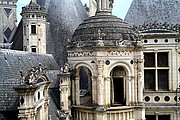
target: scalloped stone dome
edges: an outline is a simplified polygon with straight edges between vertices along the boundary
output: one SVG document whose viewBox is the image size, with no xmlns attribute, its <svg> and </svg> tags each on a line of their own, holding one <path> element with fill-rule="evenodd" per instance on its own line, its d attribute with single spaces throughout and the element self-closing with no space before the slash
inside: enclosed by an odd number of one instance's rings
<svg viewBox="0 0 180 120">
<path fill-rule="evenodd" d="M 119 18 L 115 16 L 108 14 L 104 13 L 106 14 L 99 13 L 101 14 L 96 14 L 96 16 L 91 17 L 83 21 L 85 22 L 81 23 L 75 31 L 71 41 L 74 45 L 78 42 L 85 45 L 82 46 L 92 46 L 96 45 L 92 43 L 97 42 L 100 38 L 104 42 L 104 46 L 114 45 L 116 41 L 123 40 L 133 41 L 135 38 L 135 34 L 133 30 L 128 26 L 127 22 L 126 22 Z"/>
</svg>

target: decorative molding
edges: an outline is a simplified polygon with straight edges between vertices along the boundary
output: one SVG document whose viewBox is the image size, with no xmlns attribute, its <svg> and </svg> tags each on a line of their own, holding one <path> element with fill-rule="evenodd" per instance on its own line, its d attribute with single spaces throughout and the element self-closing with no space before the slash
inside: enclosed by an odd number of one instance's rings
<svg viewBox="0 0 180 120">
<path fill-rule="evenodd" d="M 88 57 L 93 56 L 92 53 L 93 52 L 86 51 L 84 52 L 68 52 L 68 57 Z"/>
<path fill-rule="evenodd" d="M 60 92 L 65 93 L 69 92 L 68 91 L 68 85 L 67 87 L 63 86 L 65 87 L 60 88 Z"/>
<path fill-rule="evenodd" d="M 30 85 L 35 83 L 38 82 L 42 82 L 42 80 L 45 81 L 43 80 L 47 81 L 48 80 L 46 74 L 46 66 L 43 66 L 40 62 L 38 67 L 33 67 L 29 70 L 27 71 L 27 75 L 24 74 L 23 71 L 20 71 L 20 80 L 21 84 L 26 84 Z"/>
<path fill-rule="evenodd" d="M 175 32 L 179 33 L 180 31 L 180 25 L 179 24 L 173 25 L 169 24 L 165 22 L 166 23 L 162 23 L 160 22 L 155 21 L 150 23 L 145 23 L 141 26 L 137 27 L 138 26 L 133 26 L 133 29 L 136 31 L 144 32 L 152 30 L 161 30 Z"/>
<path fill-rule="evenodd" d="M 108 56 L 131 56 L 132 54 L 132 52 L 130 51 L 109 51 Z"/>
</svg>

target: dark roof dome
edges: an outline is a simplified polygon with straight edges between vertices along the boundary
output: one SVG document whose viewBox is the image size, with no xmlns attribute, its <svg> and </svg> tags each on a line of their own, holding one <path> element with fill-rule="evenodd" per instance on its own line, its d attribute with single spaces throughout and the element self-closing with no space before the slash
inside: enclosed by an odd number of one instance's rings
<svg viewBox="0 0 180 120">
<path fill-rule="evenodd" d="M 135 34 L 133 30 L 128 26 L 127 22 L 126 22 L 119 18 L 110 14 L 105 12 L 106 11 L 102 11 L 98 13 L 96 13 L 96 15 L 87 19 L 82 23 L 79 26 L 75 31 L 71 41 L 71 47 L 84 47 L 97 46 L 97 42 L 101 41 L 102 42 L 103 40 L 103 45 L 99 45 L 102 46 L 115 46 L 118 40 L 119 41 L 124 41 L 122 40 L 130 41 L 134 41 L 135 37 Z"/>
</svg>

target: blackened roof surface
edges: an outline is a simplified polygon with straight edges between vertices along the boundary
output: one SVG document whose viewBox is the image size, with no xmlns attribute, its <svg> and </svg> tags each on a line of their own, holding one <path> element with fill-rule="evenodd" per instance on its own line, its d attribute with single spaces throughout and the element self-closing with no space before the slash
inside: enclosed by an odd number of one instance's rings
<svg viewBox="0 0 180 120">
<path fill-rule="evenodd" d="M 18 95 L 12 88 L 20 83 L 19 77 L 20 79 L 20 72 L 18 71 L 22 70 L 25 75 L 27 71 L 28 70 L 32 67 L 35 67 L 39 65 L 39 63 L 43 63 L 41 64 L 47 66 L 47 71 L 52 71 L 50 70 L 57 71 L 59 70 L 59 68 L 52 55 L 41 55 L 33 53 L 24 52 L 20 51 L 6 50 L 0 49 L 0 102 L 0 111 L 12 110 L 16 110 L 19 102 Z M 54 72 L 50 74 L 52 74 L 54 73 L 53 79 L 57 76 L 56 72 Z M 52 81 L 56 81 L 58 79 L 56 79 Z"/>
<path fill-rule="evenodd" d="M 79 25 L 79 26 L 74 33 L 71 43 L 72 42 L 76 43 L 79 42 L 85 46 L 94 46 L 94 43 L 92 42 L 95 42 L 100 39 L 104 40 L 102 41 L 110 42 L 109 45 L 114 45 L 116 40 L 128 40 L 133 41 L 135 36 L 135 34 L 133 30 L 128 26 L 127 22 L 126 22 L 119 18 L 115 16 L 109 14 L 103 13 L 97 13 L 95 16 L 91 17 L 88 19 L 84 20 L 84 22 Z M 75 46 L 77 46 L 76 44 Z"/>
<path fill-rule="evenodd" d="M 180 11 L 179 6 L 180 8 L 180 0 L 133 0 L 132 4 L 131 5 L 125 18 L 125 22 L 126 21 L 132 26 L 134 25 L 139 26 L 137 25 L 142 25 L 145 23 L 150 23 L 155 22 L 155 21 L 159 23 L 159 22 L 163 23 L 165 22 L 168 24 L 175 24 L 180 23 L 180 16 L 179 18 Z"/>
<path fill-rule="evenodd" d="M 12 44 L 12 49 L 15 50 L 23 50 L 23 24 L 22 26 L 23 23 L 22 18 L 20 22 L 21 23 L 19 23 L 15 33 L 13 37 L 11 42 Z"/>
<path fill-rule="evenodd" d="M 81 22 L 83 22 L 84 19 L 88 17 L 87 13 L 82 4 L 80 0 L 37 0 L 37 1 L 40 5 L 45 6 L 48 14 L 47 17 L 47 22 L 49 22 L 49 24 L 47 26 L 47 53 L 49 53 L 53 55 L 56 60 L 58 64 L 58 65 L 62 65 L 67 61 L 66 56 L 66 52 L 65 50 L 68 39 L 72 39 L 71 38 L 75 30 Z"/>
</svg>

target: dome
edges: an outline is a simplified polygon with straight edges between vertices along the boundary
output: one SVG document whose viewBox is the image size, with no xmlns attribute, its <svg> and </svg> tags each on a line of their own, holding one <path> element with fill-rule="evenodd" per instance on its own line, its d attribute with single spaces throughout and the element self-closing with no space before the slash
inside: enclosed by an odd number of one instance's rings
<svg viewBox="0 0 180 120">
<path fill-rule="evenodd" d="M 135 37 L 135 34 L 133 30 L 128 26 L 127 22 L 126 22 L 119 18 L 110 14 L 105 14 L 107 13 L 99 12 L 101 13 L 96 13 L 96 15 L 85 20 L 83 21 L 85 22 L 81 23 L 75 31 L 71 41 L 71 47 L 76 47 L 80 46 L 84 47 L 97 46 L 97 42 L 101 42 L 102 44 L 99 46 L 114 46 L 119 42 L 126 40 L 127 41 L 134 41 Z"/>
</svg>

